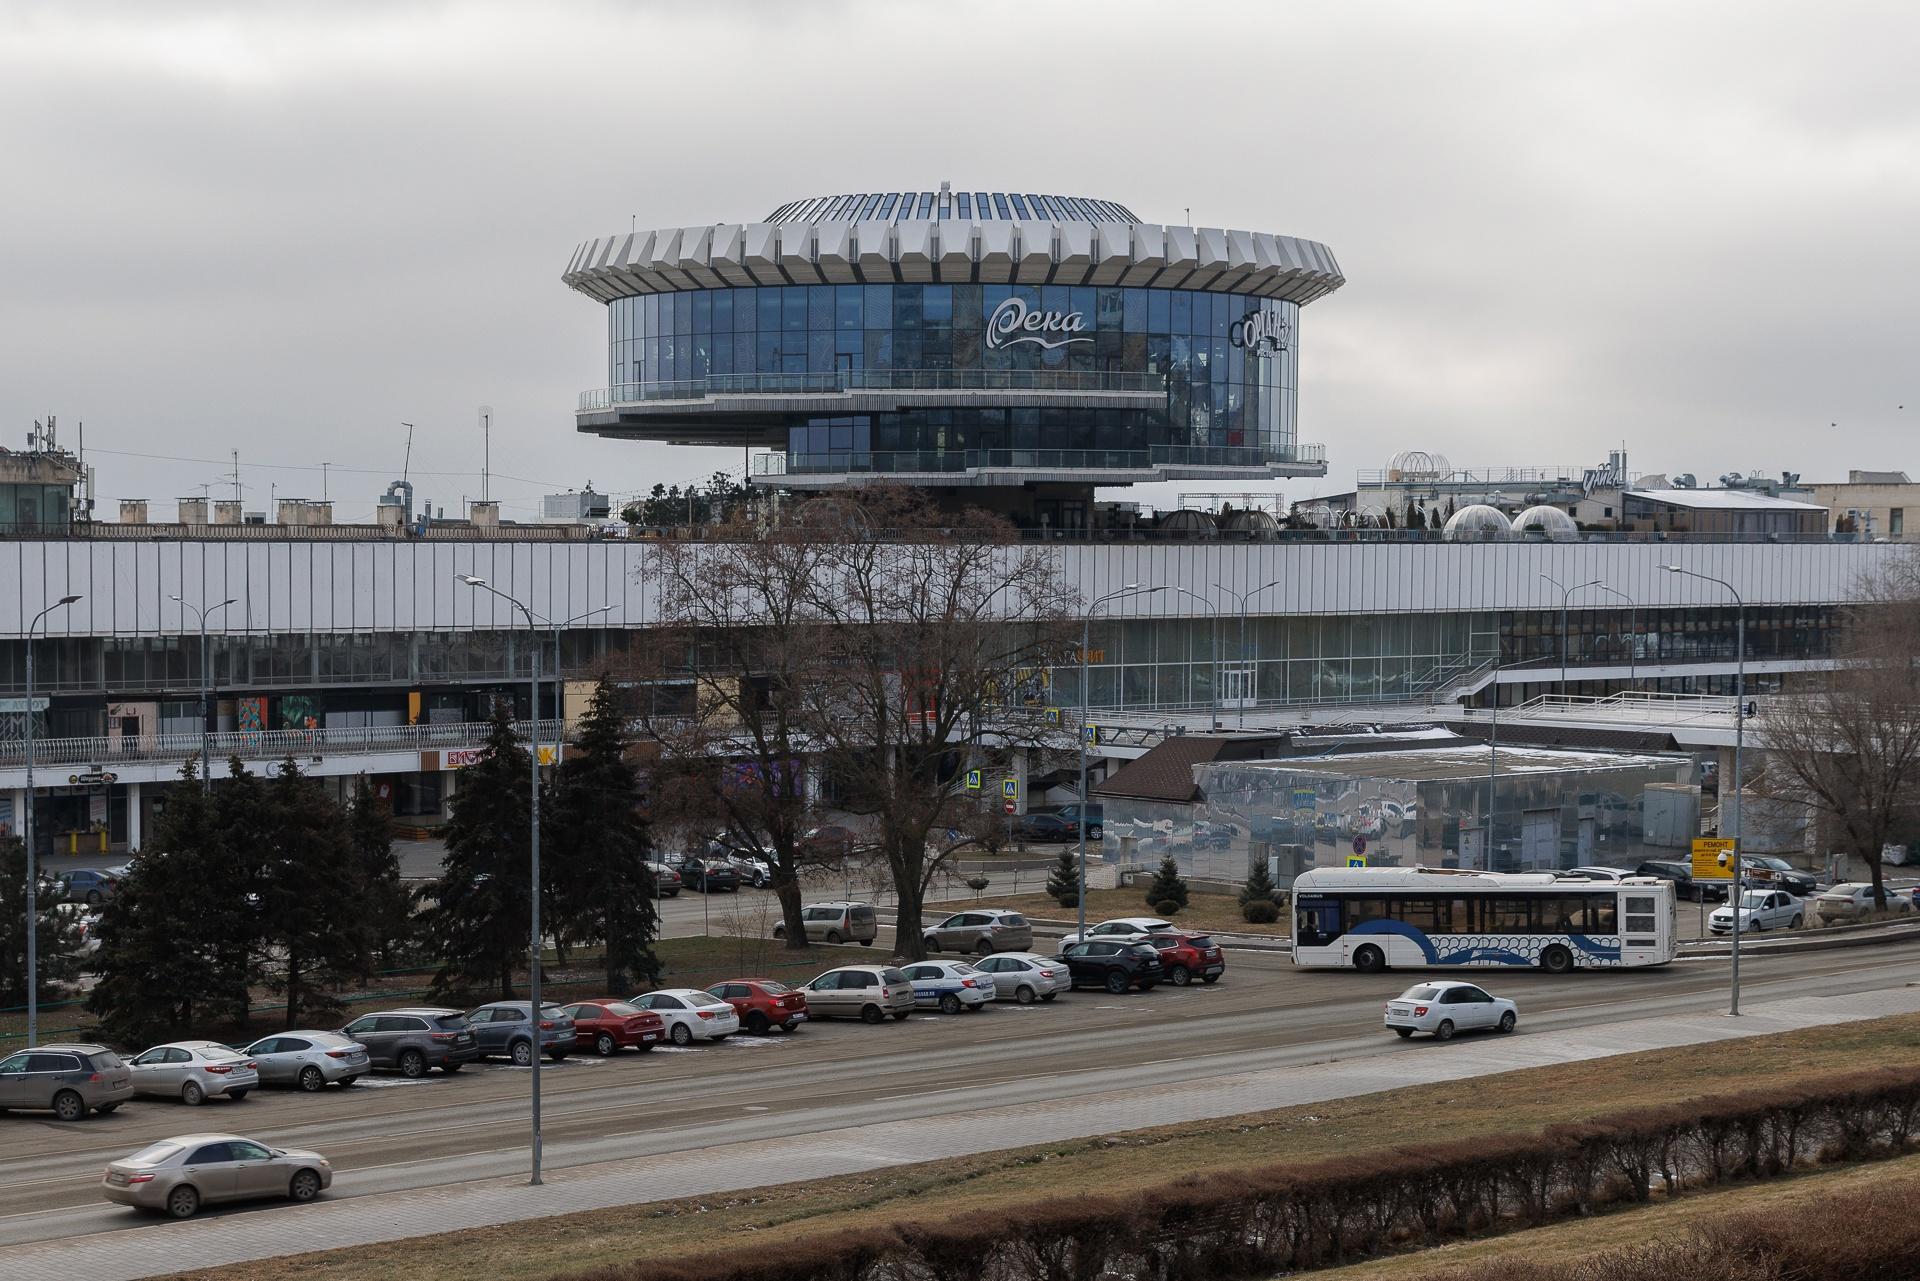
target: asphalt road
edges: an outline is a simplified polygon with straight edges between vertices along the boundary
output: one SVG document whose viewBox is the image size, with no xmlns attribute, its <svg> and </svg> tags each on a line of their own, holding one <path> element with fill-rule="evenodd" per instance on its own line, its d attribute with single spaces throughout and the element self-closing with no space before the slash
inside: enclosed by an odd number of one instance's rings
<svg viewBox="0 0 1920 1281">
<path fill-rule="evenodd" d="M 550 1169 L 891 1120 L 908 1120 L 1172 1080 L 1186 1081 L 1279 1066 L 1429 1052 L 1425 1041 L 1403 1042 L 1379 1030 L 1380 1004 L 1420 976 L 1294 971 L 1282 956 L 1240 953 L 1221 984 L 1116 997 L 1085 991 L 1029 1008 L 997 1003 L 978 1013 L 885 1024 L 829 1023 L 766 1038 L 738 1037 L 716 1046 L 573 1061 L 544 1071 L 546 1161 Z M 154 1219 L 98 1200 L 97 1181 L 104 1164 L 157 1138 L 191 1131 L 232 1130 L 276 1145 L 317 1147 L 331 1158 L 339 1175 L 330 1195 L 335 1200 L 515 1173 L 526 1168 L 527 1071 L 498 1065 L 412 1083 L 386 1075 L 316 1095 L 274 1090 L 195 1108 L 148 1099 L 71 1127 L 31 1113 L 0 1116 L 0 1245 L 143 1227 Z M 1582 973 L 1556 978 L 1529 972 L 1483 976 L 1491 988 L 1521 1004 L 1521 1036 L 1664 1013 L 1694 1013 L 1724 1008 L 1727 968 L 1717 961 L 1681 963 L 1660 970 Z M 1742 966 L 1746 992 L 1754 1000 L 1855 992 L 1904 985 L 1913 970 L 1909 947 L 1891 946 L 1750 959 Z"/>
</svg>

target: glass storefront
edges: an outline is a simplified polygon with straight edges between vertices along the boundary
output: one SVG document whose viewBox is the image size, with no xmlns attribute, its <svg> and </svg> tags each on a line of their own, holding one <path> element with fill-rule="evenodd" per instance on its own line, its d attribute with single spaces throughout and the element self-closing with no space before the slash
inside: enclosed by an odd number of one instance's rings
<svg viewBox="0 0 1920 1281">
<path fill-rule="evenodd" d="M 911 386 L 917 388 L 1164 389 L 1164 408 L 1141 410 L 1050 408 L 929 408 L 799 423 L 791 429 L 789 469 L 809 470 L 808 459 L 875 451 L 1064 450 L 1145 452 L 1155 447 L 1247 450 L 1278 459 L 1290 457 L 1295 438 L 1297 304 L 1248 295 L 1140 288 L 957 284 L 882 284 L 717 289 L 619 299 L 609 304 L 609 382 L 620 396 L 644 400 L 660 387 L 674 395 Z"/>
</svg>

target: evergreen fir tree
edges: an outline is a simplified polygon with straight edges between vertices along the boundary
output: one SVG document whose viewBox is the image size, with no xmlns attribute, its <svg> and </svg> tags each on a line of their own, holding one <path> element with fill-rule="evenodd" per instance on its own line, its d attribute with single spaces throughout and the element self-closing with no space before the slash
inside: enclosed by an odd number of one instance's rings
<svg viewBox="0 0 1920 1281">
<path fill-rule="evenodd" d="M 36 985 L 41 1003 L 61 998 L 60 988 L 77 980 L 81 971 L 79 914 L 71 908 L 67 882 L 42 874 L 36 896 Z M 20 837 L 0 837 L 0 1007 L 18 1007 L 26 1004 L 26 848 Z"/>
<path fill-rule="evenodd" d="M 347 816 L 319 782 L 302 775 L 291 757 L 284 761 L 266 788 L 272 832 L 271 859 L 262 871 L 260 896 L 264 936 L 276 963 L 273 986 L 285 994 L 285 1027 L 296 1027 L 306 1013 L 332 1013 L 339 1005 L 330 995 L 356 974 L 369 951 L 372 929 L 368 892 L 350 837 Z"/>
<path fill-rule="evenodd" d="M 494 709 L 488 741 L 476 762 L 460 771 L 446 826 L 442 877 L 420 894 L 426 907 L 419 917 L 426 942 L 440 963 L 430 987 L 435 999 L 462 999 L 470 991 L 488 991 L 502 1000 L 513 997 L 515 972 L 527 963 L 530 904 L 530 757 L 513 732 L 508 704 L 503 699 Z"/>
<path fill-rule="evenodd" d="M 244 954 L 236 965 L 231 942 L 236 936 L 250 940 L 252 925 L 245 897 L 250 887 L 235 880 L 214 815 L 214 804 L 202 789 L 192 760 L 183 767 L 180 782 L 167 789 L 163 807 L 143 849 L 130 861 L 129 872 L 103 910 L 97 963 L 99 978 L 86 1007 L 100 1017 L 106 1036 L 119 1042 L 145 1044 L 244 1020 L 250 994 Z"/>
<path fill-rule="evenodd" d="M 1262 901 L 1270 903 L 1274 901 L 1275 888 L 1264 859 L 1256 859 L 1250 865 L 1249 874 L 1239 895 L 1238 901 L 1243 906 L 1251 902 Z"/>
<path fill-rule="evenodd" d="M 1076 849 L 1070 845 L 1061 849 L 1055 865 L 1048 872 L 1046 893 L 1064 907 L 1077 905 L 1079 897 L 1079 872 Z"/>
<path fill-rule="evenodd" d="M 1146 898 L 1148 905 L 1157 908 L 1160 904 L 1170 902 L 1184 909 L 1188 904 L 1189 889 L 1186 882 L 1181 878 L 1176 860 L 1170 855 L 1163 859 L 1147 891 Z"/>
<path fill-rule="evenodd" d="M 366 774 L 356 776 L 348 821 L 351 855 L 365 899 L 367 931 L 362 937 L 363 951 L 358 964 L 363 983 L 372 981 L 376 953 L 383 967 L 393 968 L 397 954 L 407 943 L 412 929 L 411 902 L 401 883 L 399 864 L 393 849 L 393 821 L 390 807 L 376 795 Z"/>
<path fill-rule="evenodd" d="M 642 809 L 643 796 L 638 774 L 625 755 L 629 742 L 626 719 L 611 679 L 601 676 L 574 741 L 556 772 L 552 794 L 551 859 L 543 859 L 543 872 L 550 870 L 556 920 L 568 920 L 573 939 L 604 946 L 607 991 L 617 994 L 658 979 L 660 969 L 653 949 L 657 920 L 644 863 L 651 857 L 651 831 Z"/>
</svg>

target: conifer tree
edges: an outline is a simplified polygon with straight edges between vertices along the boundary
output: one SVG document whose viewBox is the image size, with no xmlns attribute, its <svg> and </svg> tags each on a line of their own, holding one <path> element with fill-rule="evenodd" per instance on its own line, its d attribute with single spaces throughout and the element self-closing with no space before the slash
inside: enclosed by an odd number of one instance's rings
<svg viewBox="0 0 1920 1281">
<path fill-rule="evenodd" d="M 440 965 L 430 985 L 436 999 L 463 999 L 468 992 L 488 991 L 501 1000 L 513 997 L 515 972 L 527 963 L 530 907 L 530 757 L 514 733 L 507 703 L 503 699 L 494 709 L 488 741 L 476 761 L 460 771 L 446 827 L 442 877 L 421 892 L 420 923 L 427 943 Z"/>
<path fill-rule="evenodd" d="M 376 953 L 384 967 L 392 968 L 397 953 L 408 943 L 412 927 L 410 898 L 401 884 L 399 864 L 393 849 L 393 824 L 391 808 L 377 796 L 365 773 L 356 776 L 348 820 L 351 854 L 365 898 L 365 910 L 368 929 L 361 941 L 364 948 L 358 966 L 363 983 L 372 981 Z"/>
<path fill-rule="evenodd" d="M 1077 849 L 1070 845 L 1062 848 L 1054 866 L 1048 870 L 1046 893 L 1064 907 L 1077 905 L 1079 896 L 1079 873 Z"/>
<path fill-rule="evenodd" d="M 1165 903 L 1172 903 L 1183 909 L 1188 905 L 1189 890 L 1186 881 L 1180 876 L 1177 861 L 1170 855 L 1162 860 L 1147 891 L 1146 898 L 1148 905 L 1156 908 Z"/>
<path fill-rule="evenodd" d="M 605 947 L 606 989 L 613 994 L 629 991 L 639 982 L 656 982 L 660 971 L 653 947 L 657 922 L 645 863 L 651 856 L 651 836 L 638 774 L 625 754 L 631 740 L 613 681 L 603 675 L 597 684 L 575 740 L 557 770 L 553 790 L 551 859 L 543 858 L 543 873 L 550 868 L 556 918 L 568 921 L 572 938 Z"/>
<path fill-rule="evenodd" d="M 346 814 L 318 781 L 302 775 L 291 757 L 285 760 L 265 788 L 271 831 L 270 860 L 262 870 L 260 896 L 263 935 L 273 961 L 273 986 L 285 994 L 285 1027 L 294 1028 L 308 1012 L 329 1013 L 339 1007 L 331 995 L 357 973 L 368 951 L 372 931 L 368 887 L 354 853 Z"/>
<path fill-rule="evenodd" d="M 42 876 L 36 895 L 36 984 L 41 1002 L 60 999 L 60 988 L 77 980 L 81 972 L 79 915 L 72 909 L 66 881 Z M 20 837 L 11 835 L 0 839 L 0 1007 L 18 1007 L 26 1003 L 26 932 L 25 919 L 26 849 Z"/>
<path fill-rule="evenodd" d="M 1265 859 L 1257 859 L 1251 862 L 1247 879 L 1239 894 L 1238 902 L 1243 906 L 1255 901 L 1274 902 L 1274 887 Z"/>
</svg>

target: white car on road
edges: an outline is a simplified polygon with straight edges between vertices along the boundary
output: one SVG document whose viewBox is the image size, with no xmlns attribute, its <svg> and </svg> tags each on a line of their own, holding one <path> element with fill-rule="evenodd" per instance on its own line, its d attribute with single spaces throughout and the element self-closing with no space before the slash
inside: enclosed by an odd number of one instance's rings
<svg viewBox="0 0 1920 1281">
<path fill-rule="evenodd" d="M 1513 1001 L 1495 997 L 1473 984 L 1459 981 L 1439 981 L 1414 985 L 1385 1006 L 1384 1025 L 1404 1039 L 1418 1032 L 1431 1033 L 1437 1040 L 1449 1040 L 1457 1031 L 1478 1030 L 1497 1030 L 1503 1033 L 1512 1032 L 1517 1024 L 1517 1007 Z"/>
<path fill-rule="evenodd" d="M 992 980 L 996 1000 L 1011 1000 L 1023 1005 L 1036 1001 L 1052 1001 L 1068 984 L 1068 968 L 1058 959 L 1027 952 L 995 954 L 972 964 L 974 969 Z"/>
<path fill-rule="evenodd" d="M 741 1031 L 740 1020 L 732 1005 L 703 990 L 685 989 L 664 989 L 631 997 L 628 1004 L 660 1014 L 670 1039 L 675 1046 L 685 1046 L 696 1039 L 717 1041 Z"/>
<path fill-rule="evenodd" d="M 1785 891 L 1749 889 L 1741 897 L 1739 907 L 1739 925 L 1742 933 L 1781 928 L 1798 929 L 1804 922 L 1803 902 Z M 1724 905 L 1712 911 L 1708 919 L 1709 930 L 1715 934 L 1730 934 L 1734 928 L 1735 908 Z"/>
<path fill-rule="evenodd" d="M 1176 927 L 1170 922 L 1160 918 L 1135 917 L 1131 918 L 1116 918 L 1094 925 L 1086 930 L 1086 939 L 1125 939 L 1172 931 Z M 1060 941 L 1061 949 L 1083 940 L 1077 931 L 1065 935 Z"/>
</svg>

